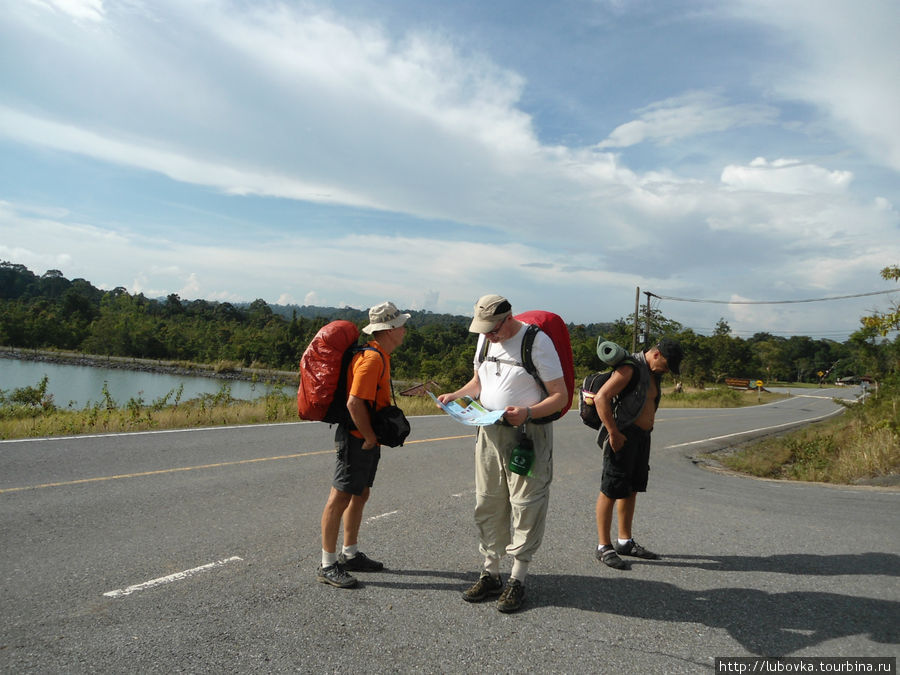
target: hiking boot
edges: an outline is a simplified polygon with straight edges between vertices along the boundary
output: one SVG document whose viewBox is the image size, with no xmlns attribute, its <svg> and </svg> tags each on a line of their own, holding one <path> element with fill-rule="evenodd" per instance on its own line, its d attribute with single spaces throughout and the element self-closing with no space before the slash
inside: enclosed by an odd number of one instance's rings
<svg viewBox="0 0 900 675">
<path fill-rule="evenodd" d="M 346 570 L 365 572 L 372 572 L 381 571 L 384 567 L 383 563 L 372 559 L 361 552 L 357 552 L 355 556 L 351 558 L 347 558 L 343 553 L 339 554 L 338 561 Z"/>
<path fill-rule="evenodd" d="M 640 545 L 632 539 L 627 543 L 623 545 L 619 545 L 617 541 L 614 545 L 616 552 L 620 554 L 650 560 L 657 560 L 662 559 L 660 555 L 645 548 Z"/>
<path fill-rule="evenodd" d="M 497 601 L 497 608 L 500 612 L 509 613 L 517 611 L 522 606 L 525 594 L 525 587 L 519 580 L 510 578 L 503 592 Z"/>
<path fill-rule="evenodd" d="M 614 548 L 608 545 L 596 550 L 595 556 L 598 560 L 606 565 L 615 569 L 624 570 L 630 569 L 629 565 L 621 559 Z"/>
<path fill-rule="evenodd" d="M 340 588 L 351 588 L 357 586 L 357 579 L 345 571 L 339 562 L 324 568 L 321 563 L 317 570 L 317 580 L 322 583 L 328 584 Z"/>
<path fill-rule="evenodd" d="M 491 576 L 489 572 L 483 571 L 476 583 L 462 594 L 464 600 L 471 602 L 479 602 L 490 596 L 495 596 L 500 594 L 503 588 L 503 584 L 499 576 L 495 577 Z"/>
</svg>

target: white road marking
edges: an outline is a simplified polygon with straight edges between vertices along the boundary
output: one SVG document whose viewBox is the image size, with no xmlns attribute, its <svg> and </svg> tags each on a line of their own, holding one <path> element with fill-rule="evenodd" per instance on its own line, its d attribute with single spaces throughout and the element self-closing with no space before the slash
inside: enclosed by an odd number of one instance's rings
<svg viewBox="0 0 900 675">
<path fill-rule="evenodd" d="M 295 425 L 314 424 L 310 421 L 264 423 L 248 425 L 235 425 L 208 427 L 197 427 L 173 429 L 151 430 L 107 433 L 97 434 L 86 434 L 67 436 L 34 437 L 0 440 L 0 444 L 14 443 L 54 441 L 69 441 L 85 439 L 110 438 L 129 436 L 150 435 L 218 431 L 244 430 L 263 427 L 269 427 Z"/>
<path fill-rule="evenodd" d="M 126 596 L 138 591 L 144 590 L 169 583 L 189 577 L 199 572 L 223 566 L 231 562 L 244 560 L 236 555 L 232 557 L 173 574 L 148 581 L 143 583 L 130 586 L 126 588 L 105 592 L 103 596 L 116 598 Z"/>
<path fill-rule="evenodd" d="M 197 427 L 174 429 L 164 429 L 93 434 L 83 434 L 67 436 L 34 437 L 0 440 L 0 444 L 53 441 L 70 441 L 84 439 L 111 438 L 126 436 L 151 435 L 213 431 L 249 430 L 260 428 L 296 425 L 319 424 L 323 423 L 305 420 L 298 421 L 267 423 L 205 427 Z M 439 414 L 415 416 L 419 418 L 445 417 L 446 414 Z M 451 438 L 467 438 L 471 435 L 450 437 Z M 410 443 L 423 441 L 407 441 Z M 443 440 L 441 439 L 428 439 L 432 440 Z"/>
<path fill-rule="evenodd" d="M 665 449 L 682 447 L 720 440 L 742 435 L 778 429 L 784 427 L 792 426 L 819 421 L 840 413 L 844 409 L 839 409 L 818 417 L 795 421 L 779 425 L 748 430 L 741 431 L 730 434 L 683 443 L 665 446 Z"/>
<path fill-rule="evenodd" d="M 393 511 L 384 513 L 367 518 L 366 522 L 369 523 L 382 518 L 396 514 L 400 512 L 398 509 Z"/>
</svg>

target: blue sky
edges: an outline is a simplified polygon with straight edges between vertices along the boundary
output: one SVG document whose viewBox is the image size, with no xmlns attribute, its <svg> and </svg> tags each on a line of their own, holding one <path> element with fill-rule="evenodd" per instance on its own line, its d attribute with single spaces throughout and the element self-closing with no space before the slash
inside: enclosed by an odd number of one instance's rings
<svg viewBox="0 0 900 675">
<path fill-rule="evenodd" d="M 664 315 L 707 335 L 723 317 L 741 337 L 760 331 L 846 339 L 864 314 L 888 307 L 897 294 L 808 303 L 747 304 L 829 298 L 896 289 L 878 271 L 900 261 L 900 9 L 897 0 L 722 0 L 675 2 L 630 0 L 474 1 L 0 0 L 0 257 L 42 273 L 47 269 L 152 296 L 366 307 L 388 298 L 402 307 L 468 315 L 477 296 L 494 291 L 508 296 L 516 310 L 548 308 L 577 323 L 611 321 L 633 312 L 636 287 L 661 297 L 716 301 L 653 300 Z"/>
</svg>

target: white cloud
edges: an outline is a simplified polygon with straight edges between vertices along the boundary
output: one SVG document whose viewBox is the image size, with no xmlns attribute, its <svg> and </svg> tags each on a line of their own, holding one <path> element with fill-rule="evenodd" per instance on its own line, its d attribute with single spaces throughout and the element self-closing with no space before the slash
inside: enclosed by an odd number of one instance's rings
<svg viewBox="0 0 900 675">
<path fill-rule="evenodd" d="M 283 305 L 287 305 L 298 304 L 294 298 L 291 294 L 286 293 L 282 293 L 275 302 L 275 304 Z"/>
<path fill-rule="evenodd" d="M 770 162 L 761 157 L 755 159 L 747 166 L 728 165 L 723 171 L 721 178 L 723 184 L 735 189 L 790 194 L 836 193 L 845 191 L 853 179 L 852 172 L 838 170 L 830 171 L 822 167 L 791 159 L 777 159 Z"/>
<path fill-rule="evenodd" d="M 608 138 L 597 144 L 598 148 L 623 148 L 646 142 L 665 144 L 687 137 L 716 132 L 722 132 L 741 127 L 772 124 L 777 120 L 778 110 L 770 106 L 759 104 L 727 104 L 724 98 L 717 93 L 697 91 L 657 102 L 637 111 L 640 119 L 628 122 L 614 129 Z"/>
<path fill-rule="evenodd" d="M 563 264 L 580 263 L 589 279 L 607 278 L 590 253 L 550 257 L 555 266 L 549 270 L 522 269 L 520 260 L 548 259 L 546 250 L 513 242 L 503 246 L 444 238 L 362 234 L 355 234 L 329 239 L 311 239 L 301 234 L 284 237 L 278 241 L 261 240 L 253 244 L 210 243 L 203 246 L 134 235 L 126 237 L 97 228 L 0 212 L 0 230 L 15 249 L 19 240 L 39 239 L 45 242 L 45 260 L 64 252 L 70 259 L 61 269 L 67 277 L 83 276 L 105 289 L 124 284 L 123 279 L 133 279 L 128 291 L 160 298 L 174 292 L 185 298 L 235 301 L 261 298 L 274 303 L 302 295 L 304 304 L 368 306 L 387 297 L 405 307 L 457 312 L 468 312 L 478 287 L 516 287 L 526 282 L 552 285 L 571 274 L 563 269 Z M 391 260 L 391 269 L 404 270 L 404 274 L 371 274 L 373 260 Z M 448 279 L 440 291 L 423 285 Z M 159 265 L 159 251 L 164 249 L 167 265 Z M 233 271 L 242 270 L 236 292 Z M 311 278 L 316 280 L 316 289 L 305 289 Z M 410 279 L 421 280 L 422 285 L 410 284 Z"/>
<path fill-rule="evenodd" d="M 202 287 L 197 273 L 192 273 L 189 274 L 184 286 L 180 288 L 177 292 L 178 295 L 183 298 L 192 298 L 196 297 L 200 294 Z"/>
<path fill-rule="evenodd" d="M 315 202 L 382 208 L 379 204 L 345 192 L 337 185 L 316 185 L 266 171 L 247 171 L 205 158 L 188 156 L 177 152 L 153 147 L 153 142 L 146 139 L 117 140 L 106 134 L 102 134 L 24 114 L 0 105 L 0 134 L 17 141 L 74 153 L 119 164 L 158 172 L 178 181 L 211 186 L 236 195 L 249 195 L 276 196 Z"/>
<path fill-rule="evenodd" d="M 207 2 L 201 8 L 183 3 L 156 6 L 163 17 L 132 26 L 129 14 L 117 15 L 118 29 L 91 35 L 90 51 L 73 50 L 45 40 L 34 45 L 47 53 L 42 60 L 29 60 L 25 77 L 47 80 L 46 95 L 68 120 L 37 108 L 0 107 L 0 132 L 11 141 L 41 146 L 166 175 L 177 181 L 209 186 L 236 195 L 259 195 L 375 209 L 486 226 L 534 239 L 559 218 L 559 199 L 569 202 L 568 215 L 555 225 L 572 233 L 598 224 L 598 214 L 623 230 L 630 228 L 630 213 L 646 200 L 608 200 L 608 188 L 628 194 L 640 180 L 607 154 L 540 144 L 528 116 L 517 107 L 524 79 L 478 55 L 464 56 L 445 40 L 413 32 L 393 41 L 380 29 L 274 3 L 242 14 L 221 3 Z M 162 22 L 183 25 L 164 50 L 153 28 Z M 73 78 L 64 86 L 50 65 L 69 62 Z M 143 87 L 135 86 L 135 72 L 146 74 Z M 203 54 L 191 39 L 205 39 Z"/>
<path fill-rule="evenodd" d="M 799 53 L 784 58 L 768 69 L 766 79 L 777 94 L 785 99 L 815 104 L 829 118 L 833 132 L 863 147 L 873 159 L 900 172 L 900 99 L 900 60 L 897 56 L 896 37 L 900 32 L 900 4 L 894 0 L 871 0 L 862 5 L 838 0 L 787 2 L 780 0 L 741 0 L 721 5 L 724 11 L 777 30 Z"/>
<path fill-rule="evenodd" d="M 895 209 L 894 205 L 887 199 L 883 197 L 877 197 L 874 202 L 875 207 L 880 210 L 888 212 L 896 210 Z"/>
<path fill-rule="evenodd" d="M 320 306 L 323 304 L 318 295 L 315 291 L 310 291 L 304 296 L 303 305 L 312 306 Z"/>
<path fill-rule="evenodd" d="M 79 20 L 86 20 L 95 22 L 102 21 L 104 17 L 104 4 L 103 0 L 29 0 L 32 4 L 45 7 L 51 7 L 64 14 Z"/>
</svg>

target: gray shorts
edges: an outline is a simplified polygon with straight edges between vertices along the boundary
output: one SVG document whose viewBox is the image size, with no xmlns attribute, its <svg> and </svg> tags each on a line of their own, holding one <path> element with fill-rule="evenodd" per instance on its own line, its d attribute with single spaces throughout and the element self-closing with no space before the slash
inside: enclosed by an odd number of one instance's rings
<svg viewBox="0 0 900 675">
<path fill-rule="evenodd" d="M 337 490 L 354 495 L 361 495 L 367 487 L 372 487 L 380 458 L 381 452 L 381 446 L 368 450 L 362 450 L 363 440 L 352 435 L 346 425 L 338 425 L 335 435 L 336 459 L 334 478 L 332 484 Z"/>
</svg>

